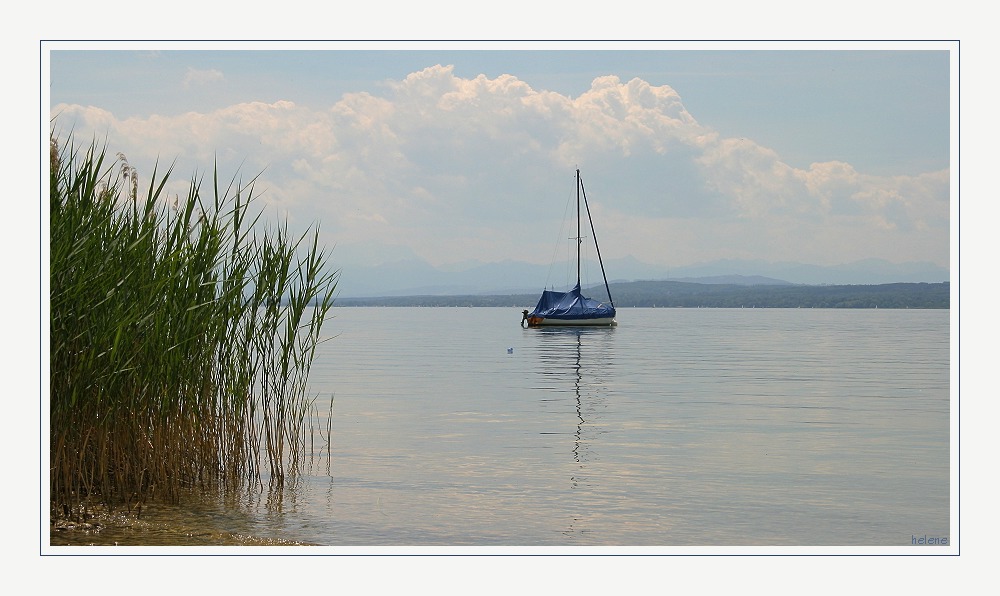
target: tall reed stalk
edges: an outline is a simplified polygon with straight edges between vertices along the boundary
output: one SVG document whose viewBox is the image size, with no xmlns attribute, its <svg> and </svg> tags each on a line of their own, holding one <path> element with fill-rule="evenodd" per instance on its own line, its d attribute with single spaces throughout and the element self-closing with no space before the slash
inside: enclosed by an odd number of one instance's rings
<svg viewBox="0 0 1000 596">
<path fill-rule="evenodd" d="M 309 370 L 336 288 L 336 273 L 328 270 L 328 254 L 318 246 L 318 228 L 300 237 L 291 237 L 286 225 L 264 226 L 259 212 L 252 217 L 253 184 L 220 186 L 217 172 L 212 179 L 211 199 L 205 200 L 200 179 L 192 178 L 186 197 L 168 201 L 164 189 L 172 168 L 159 177 L 155 169 L 146 195 L 138 194 L 138 174 L 120 153 L 113 161 L 96 144 L 77 151 L 71 138 L 61 145 L 50 136 L 50 365 L 50 492 L 53 505 L 66 510 L 94 504 L 129 508 L 152 497 L 175 500 L 184 488 L 237 488 L 267 481 L 280 486 L 297 469 L 299 453 L 305 449 L 304 420 L 312 402 L 306 390 Z"/>
</svg>

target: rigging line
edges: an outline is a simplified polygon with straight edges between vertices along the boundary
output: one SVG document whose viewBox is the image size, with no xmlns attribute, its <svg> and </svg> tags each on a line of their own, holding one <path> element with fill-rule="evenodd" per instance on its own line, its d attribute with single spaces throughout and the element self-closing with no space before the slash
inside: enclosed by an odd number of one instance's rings
<svg viewBox="0 0 1000 596">
<path fill-rule="evenodd" d="M 610 288 L 607 279 L 605 270 L 603 265 L 603 261 L 600 254 L 599 245 L 596 237 L 596 233 L 589 208 L 589 204 L 586 198 L 585 190 L 583 187 L 582 179 L 580 179 L 580 186 L 583 193 L 584 204 L 585 204 L 595 246 L 606 288 L 611 306 L 614 307 L 613 299 L 610 292 Z"/>
<path fill-rule="evenodd" d="M 565 228 L 567 224 L 569 210 L 573 199 L 572 193 L 567 193 L 567 197 L 564 208 L 564 213 L 562 217 L 560 229 L 555 242 L 550 260 L 550 265 L 548 270 L 544 287 L 549 288 L 553 275 L 553 271 L 557 262 L 558 254 L 562 245 L 562 239 L 565 232 Z M 568 272 L 564 278 L 568 279 Z"/>
</svg>

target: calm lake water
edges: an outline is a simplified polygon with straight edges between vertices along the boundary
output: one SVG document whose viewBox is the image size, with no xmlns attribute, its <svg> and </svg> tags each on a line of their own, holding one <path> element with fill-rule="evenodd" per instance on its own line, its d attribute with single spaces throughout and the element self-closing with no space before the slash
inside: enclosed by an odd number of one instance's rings
<svg viewBox="0 0 1000 596">
<path fill-rule="evenodd" d="M 909 546 L 918 539 L 951 537 L 949 310 L 689 309 L 620 309 L 617 329 L 522 329 L 519 309 L 463 308 L 336 308 L 326 330 L 337 336 L 321 346 L 310 380 L 322 415 L 334 396 L 331 445 L 316 437 L 316 454 L 298 483 L 281 494 L 208 513 L 231 532 L 330 546 L 663 546 Z"/>
</svg>

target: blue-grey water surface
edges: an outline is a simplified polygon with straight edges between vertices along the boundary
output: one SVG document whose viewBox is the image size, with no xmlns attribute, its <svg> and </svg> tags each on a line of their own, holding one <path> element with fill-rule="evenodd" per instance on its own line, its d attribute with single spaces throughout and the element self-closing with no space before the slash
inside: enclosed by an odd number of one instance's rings
<svg viewBox="0 0 1000 596">
<path fill-rule="evenodd" d="M 522 329 L 517 308 L 335 308 L 324 330 L 335 337 L 321 346 L 310 379 L 321 416 L 334 396 L 330 459 L 323 439 L 314 438 L 316 455 L 299 484 L 285 490 L 281 499 L 254 504 L 255 532 L 323 546 L 905 546 L 918 537 L 950 537 L 950 459 L 949 310 L 701 309 L 619 309 L 617 329 Z"/>
</svg>

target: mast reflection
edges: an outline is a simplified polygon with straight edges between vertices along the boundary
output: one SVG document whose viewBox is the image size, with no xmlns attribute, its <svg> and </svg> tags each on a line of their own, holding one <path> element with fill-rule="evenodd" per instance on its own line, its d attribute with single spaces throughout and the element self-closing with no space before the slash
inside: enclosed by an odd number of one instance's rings
<svg viewBox="0 0 1000 596">
<path fill-rule="evenodd" d="M 603 433 L 599 424 L 600 410 L 604 408 L 607 389 L 606 381 L 614 368 L 612 340 L 617 327 L 548 327 L 531 331 L 538 337 L 537 350 L 537 370 L 540 374 L 541 385 L 537 388 L 551 393 L 551 397 L 544 397 L 543 401 L 560 405 L 566 403 L 567 393 L 573 401 L 576 421 L 571 452 L 573 461 L 578 466 L 571 478 L 573 488 L 577 488 L 581 482 L 585 482 L 582 473 L 586 463 L 596 457 L 594 450 L 597 437 Z M 565 430 L 551 430 L 550 434 L 564 434 Z"/>
</svg>

